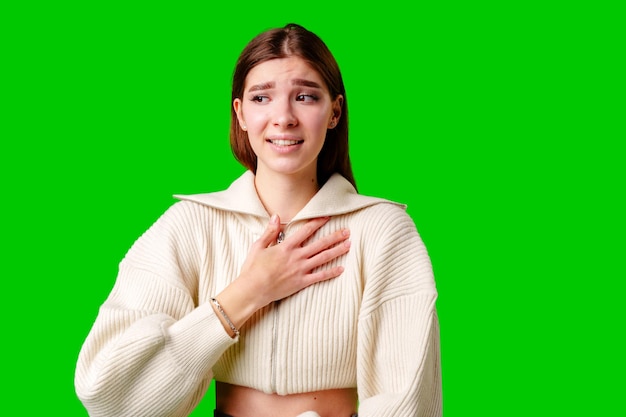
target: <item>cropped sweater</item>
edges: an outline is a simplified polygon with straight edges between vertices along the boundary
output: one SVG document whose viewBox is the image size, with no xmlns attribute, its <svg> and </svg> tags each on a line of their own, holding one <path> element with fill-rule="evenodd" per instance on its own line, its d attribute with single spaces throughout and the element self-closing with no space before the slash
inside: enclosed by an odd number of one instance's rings
<svg viewBox="0 0 626 417">
<path fill-rule="evenodd" d="M 437 294 L 428 254 L 404 206 L 381 199 L 359 195 L 347 180 L 335 173 L 284 230 L 286 239 L 309 219 L 324 216 L 332 217 L 311 239 L 345 227 L 351 229 L 351 251 L 330 263 L 346 268 L 340 277 L 313 285 L 257 311 L 242 327 L 239 338 L 230 338 L 208 301 L 236 278 L 250 248 L 266 229 L 270 217 L 256 194 L 253 174 L 247 171 L 225 191 L 180 197 L 133 245 L 120 264 L 118 277 L 79 353 L 75 377 L 76 392 L 91 416 L 173 417 L 189 415 L 205 393 L 212 379 L 281 395 L 329 389 L 357 387 L 360 417 L 440 416 L 442 411 L 438 322 L 435 306 Z"/>
</svg>

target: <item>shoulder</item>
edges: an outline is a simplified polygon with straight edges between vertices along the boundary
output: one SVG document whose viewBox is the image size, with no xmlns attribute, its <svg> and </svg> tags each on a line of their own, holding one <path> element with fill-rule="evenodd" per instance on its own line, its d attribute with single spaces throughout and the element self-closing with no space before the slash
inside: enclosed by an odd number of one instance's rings
<svg viewBox="0 0 626 417">
<path fill-rule="evenodd" d="M 192 201 L 183 200 L 173 202 L 156 220 L 145 232 L 142 237 L 167 241 L 179 242 L 192 238 L 196 238 L 203 235 L 210 227 L 220 221 L 227 221 L 218 209 L 202 205 Z"/>
<path fill-rule="evenodd" d="M 355 215 L 363 225 L 365 230 L 377 234 L 384 232 L 387 234 L 396 231 L 400 233 L 405 232 L 416 232 L 415 223 L 406 210 L 406 205 L 384 200 L 368 206 L 358 211 Z"/>
<path fill-rule="evenodd" d="M 363 209 L 356 213 L 350 226 L 355 233 L 360 239 L 360 246 L 363 251 L 363 255 L 368 262 L 379 264 L 392 264 L 396 262 L 404 262 L 408 259 L 418 260 L 425 263 L 429 262 L 426 248 L 413 219 L 406 211 L 406 206 L 393 203 L 386 203 L 382 202 Z"/>
<path fill-rule="evenodd" d="M 173 196 L 182 201 L 207 209 L 207 212 L 226 212 L 248 214 L 263 217 L 267 216 L 263 205 L 258 197 L 254 183 L 254 175 L 249 171 L 247 171 L 234 181 L 227 189 L 223 190 L 200 194 L 187 195 L 177 194 Z"/>
<path fill-rule="evenodd" d="M 361 215 L 368 217 L 384 216 L 385 218 L 396 219 L 410 219 L 410 218 L 406 211 L 407 207 L 401 203 L 392 201 L 390 200 L 378 199 L 375 203 L 368 206 L 363 209 Z M 373 197 L 364 197 L 370 199 L 376 199 Z"/>
<path fill-rule="evenodd" d="M 158 221 L 158 222 L 173 223 L 179 224 L 182 223 L 195 223 L 210 215 L 212 210 L 211 208 L 188 200 L 175 201 L 171 206 L 167 208 Z"/>
</svg>

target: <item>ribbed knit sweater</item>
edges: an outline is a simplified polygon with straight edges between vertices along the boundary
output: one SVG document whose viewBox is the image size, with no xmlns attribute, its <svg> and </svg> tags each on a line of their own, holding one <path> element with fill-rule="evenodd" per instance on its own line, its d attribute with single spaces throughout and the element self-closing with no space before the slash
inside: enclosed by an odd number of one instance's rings
<svg viewBox="0 0 626 417">
<path fill-rule="evenodd" d="M 251 246 L 264 232 L 270 218 L 256 194 L 253 174 L 248 171 L 223 192 L 180 197 L 131 248 L 121 262 L 116 283 L 101 309 L 80 353 L 75 376 L 76 392 L 92 417 L 187 416 L 199 402 L 212 379 L 281 395 L 337 388 L 358 388 L 360 417 L 440 416 L 442 412 L 438 321 L 435 306 L 437 294 L 428 254 L 405 207 L 385 200 L 359 195 L 348 181 L 336 173 L 285 228 L 286 239 L 310 218 L 332 216 L 311 240 L 345 227 L 350 229 L 352 245 L 349 253 L 331 262 L 346 267 L 338 278 L 312 285 L 291 296 L 260 309 L 241 329 L 240 337 L 230 338 L 208 301 L 236 278 Z"/>
</svg>

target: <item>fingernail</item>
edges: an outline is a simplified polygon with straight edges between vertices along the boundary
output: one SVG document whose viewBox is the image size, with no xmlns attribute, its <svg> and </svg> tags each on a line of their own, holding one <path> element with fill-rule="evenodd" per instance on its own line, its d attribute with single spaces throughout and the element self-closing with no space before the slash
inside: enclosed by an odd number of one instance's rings
<svg viewBox="0 0 626 417">
<path fill-rule="evenodd" d="M 346 240 L 345 242 L 344 240 L 344 245 L 347 249 L 348 248 L 351 246 L 351 242 L 350 240 Z"/>
<path fill-rule="evenodd" d="M 343 229 L 342 231 L 342 235 L 346 237 L 347 237 L 351 234 L 350 233 L 349 229 Z"/>
<path fill-rule="evenodd" d="M 279 215 L 276 214 L 272 215 L 270 219 L 270 223 L 275 224 L 278 222 L 278 216 Z"/>
</svg>

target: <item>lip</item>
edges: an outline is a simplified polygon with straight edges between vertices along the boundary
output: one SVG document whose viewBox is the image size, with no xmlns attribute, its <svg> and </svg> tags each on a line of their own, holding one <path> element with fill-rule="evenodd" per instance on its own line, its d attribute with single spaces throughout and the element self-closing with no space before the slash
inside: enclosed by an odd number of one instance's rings
<svg viewBox="0 0 626 417">
<path fill-rule="evenodd" d="M 276 151 L 280 153 L 288 153 L 296 150 L 300 148 L 304 141 L 304 140 L 297 136 L 293 135 L 281 134 L 283 135 L 271 135 L 266 138 L 266 142 Z"/>
<path fill-rule="evenodd" d="M 274 135 L 271 135 L 266 138 L 266 141 L 276 141 L 280 140 L 287 141 L 296 141 L 301 142 L 303 141 L 299 136 L 287 134 L 278 134 Z"/>
</svg>

